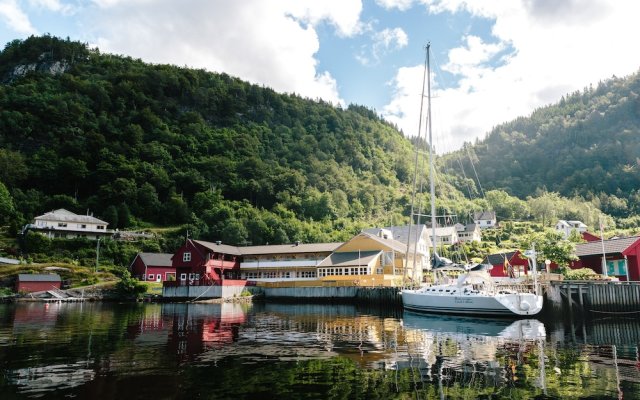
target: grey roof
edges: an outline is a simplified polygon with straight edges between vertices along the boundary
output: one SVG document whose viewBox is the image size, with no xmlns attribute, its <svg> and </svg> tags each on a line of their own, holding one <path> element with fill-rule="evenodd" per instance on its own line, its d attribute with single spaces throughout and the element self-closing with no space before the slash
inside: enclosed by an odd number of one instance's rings
<svg viewBox="0 0 640 400">
<path fill-rule="evenodd" d="M 107 222 L 94 217 L 89 215 L 79 215 L 69 211 L 65 209 L 59 209 L 57 210 L 51 211 L 39 216 L 35 217 L 35 220 L 44 220 L 53 221 L 68 222 L 87 223 L 91 223 L 108 225 Z"/>
<path fill-rule="evenodd" d="M 474 220 L 491 220 L 496 219 L 496 213 L 493 211 L 482 211 L 480 212 L 474 212 Z"/>
<path fill-rule="evenodd" d="M 501 253 L 493 254 L 486 256 L 482 262 L 482 264 L 490 264 L 495 266 L 496 265 L 503 264 L 504 262 L 505 256 L 508 261 L 512 261 L 511 260 L 517 252 L 516 251 L 513 251 L 509 252 L 505 252 Z"/>
<path fill-rule="evenodd" d="M 239 247 L 196 240 L 193 241 L 213 251 L 227 254 L 238 255 L 256 255 L 279 254 L 319 253 L 330 253 L 344 243 L 326 243 L 294 244 L 273 245 L 249 246 Z"/>
<path fill-rule="evenodd" d="M 603 254 L 603 243 L 604 245 L 604 252 L 607 254 L 622 253 L 635 243 L 640 240 L 640 236 L 631 236 L 633 237 L 619 238 L 602 241 L 596 241 L 585 243 L 576 244 L 576 254 L 578 257 L 583 256 Z"/>
<path fill-rule="evenodd" d="M 217 243 L 198 240 L 193 240 L 193 242 L 199 244 L 208 249 L 218 253 L 228 254 L 235 255 L 242 255 L 238 247 L 224 244 L 220 243 L 220 244 Z"/>
<path fill-rule="evenodd" d="M 370 228 L 363 230 L 363 232 L 375 235 L 382 229 L 388 230 L 393 234 L 393 239 L 399 242 L 403 243 L 407 243 L 409 239 L 409 225 L 402 226 L 392 226 L 381 228 Z M 411 225 L 411 237 L 413 242 L 415 238 L 422 234 L 427 230 L 427 226 L 423 224 L 416 225 Z M 431 240 L 430 235 L 427 231 L 427 235 L 425 235 L 425 239 L 427 246 L 431 246 Z"/>
<path fill-rule="evenodd" d="M 20 260 L 13 259 L 4 257 L 0 257 L 0 264 L 7 264 L 16 265 L 20 264 Z"/>
<path fill-rule="evenodd" d="M 163 253 L 138 253 L 138 255 L 144 264 L 148 266 L 152 266 L 171 267 L 172 265 L 172 260 L 173 254 Z"/>
<path fill-rule="evenodd" d="M 377 256 L 382 252 L 380 251 L 365 251 L 361 252 L 349 252 L 333 253 L 322 261 L 317 267 L 336 267 L 359 266 L 366 266 Z"/>
<path fill-rule="evenodd" d="M 56 274 L 18 274 L 18 280 L 22 282 L 60 282 L 61 280 L 60 276 Z"/>
<path fill-rule="evenodd" d="M 242 255 L 252 255 L 275 254 L 308 253 L 329 253 L 333 251 L 343 244 L 342 242 L 338 243 L 316 243 L 302 244 L 304 243 L 296 244 L 273 245 L 255 246 L 248 246 L 239 248 Z"/>
</svg>

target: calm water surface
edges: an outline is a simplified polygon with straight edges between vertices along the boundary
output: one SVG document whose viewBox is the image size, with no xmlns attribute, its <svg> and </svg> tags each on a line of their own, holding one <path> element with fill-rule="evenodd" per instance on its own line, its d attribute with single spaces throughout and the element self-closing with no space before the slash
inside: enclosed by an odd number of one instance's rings
<svg viewBox="0 0 640 400">
<path fill-rule="evenodd" d="M 623 398 L 640 400 L 639 318 L 597 318 L 588 322 L 532 320 L 515 321 L 433 317 L 341 305 L 239 304 L 111 304 L 105 303 L 63 304 L 21 303 L 0 305 L 0 399 L 40 398 L 125 399 L 435 399 Z"/>
</svg>

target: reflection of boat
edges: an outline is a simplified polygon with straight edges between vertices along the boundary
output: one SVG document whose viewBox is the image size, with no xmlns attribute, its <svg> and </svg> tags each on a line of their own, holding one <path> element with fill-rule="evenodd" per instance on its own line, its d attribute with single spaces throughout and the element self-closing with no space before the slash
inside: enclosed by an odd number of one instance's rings
<svg viewBox="0 0 640 400">
<path fill-rule="evenodd" d="M 546 331 L 543 323 L 535 319 L 523 319 L 514 321 L 502 319 L 491 319 L 451 316 L 420 315 L 409 312 L 405 312 L 403 316 L 403 326 L 407 329 L 412 329 L 426 331 L 436 334 L 475 336 L 500 337 L 505 339 L 520 340 L 525 340 L 544 339 L 546 336 Z"/>
<path fill-rule="evenodd" d="M 404 308 L 413 311 L 423 312 L 482 315 L 523 316 L 534 316 L 542 310 L 543 298 L 538 292 L 538 285 L 534 284 L 533 290 L 526 286 L 522 285 L 497 286 L 485 269 L 486 266 L 479 264 L 460 275 L 455 282 L 445 282 L 437 285 L 415 289 L 404 289 L 401 293 Z M 438 259 L 436 252 L 436 239 L 435 178 L 433 142 L 431 126 L 431 114 L 430 71 L 429 56 L 430 46 L 426 45 L 426 54 L 425 71 L 428 90 L 427 97 L 428 101 L 427 112 L 429 143 L 431 222 L 433 232 L 431 236 L 433 247 L 433 262 L 435 272 L 443 259 Z M 416 151 L 416 174 L 418 169 Z M 449 260 L 442 264 L 452 264 Z M 411 220 L 414 216 L 412 204 L 412 211 Z M 415 183 L 413 196 L 415 199 Z"/>
</svg>

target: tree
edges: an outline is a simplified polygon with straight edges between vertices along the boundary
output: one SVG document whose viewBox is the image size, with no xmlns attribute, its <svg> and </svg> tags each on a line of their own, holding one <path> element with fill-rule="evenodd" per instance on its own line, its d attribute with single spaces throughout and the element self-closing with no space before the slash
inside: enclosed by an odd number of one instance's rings
<svg viewBox="0 0 640 400">
<path fill-rule="evenodd" d="M 12 197 L 4 184 L 0 180 L 0 223 L 4 224 L 8 222 L 15 214 L 15 210 Z"/>
<path fill-rule="evenodd" d="M 534 247 L 538 254 L 538 261 L 541 261 L 543 257 L 555 263 L 561 267 L 566 267 L 572 261 L 578 259 L 575 255 L 575 243 L 569 241 L 564 239 L 561 233 L 551 229 L 548 229 L 543 232 L 538 232 L 525 236 L 519 244 L 520 248 L 530 249 Z"/>
</svg>

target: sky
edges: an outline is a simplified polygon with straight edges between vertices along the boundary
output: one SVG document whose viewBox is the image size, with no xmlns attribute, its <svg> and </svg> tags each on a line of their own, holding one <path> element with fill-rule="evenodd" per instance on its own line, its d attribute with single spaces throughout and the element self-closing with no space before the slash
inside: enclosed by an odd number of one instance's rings
<svg viewBox="0 0 640 400">
<path fill-rule="evenodd" d="M 0 43 L 46 33 L 87 43 L 104 53 L 121 54 L 153 63 L 170 64 L 226 73 L 276 90 L 331 102 L 342 107 L 352 104 L 364 105 L 395 124 L 406 136 L 424 135 L 425 121 L 419 121 L 426 46 L 430 42 L 433 141 L 438 154 L 451 151 L 482 138 L 495 126 L 521 116 L 527 116 L 537 108 L 557 102 L 563 96 L 615 76 L 622 77 L 640 71 L 640 23 L 640 0 L 224 0 L 0 0 Z"/>
</svg>

